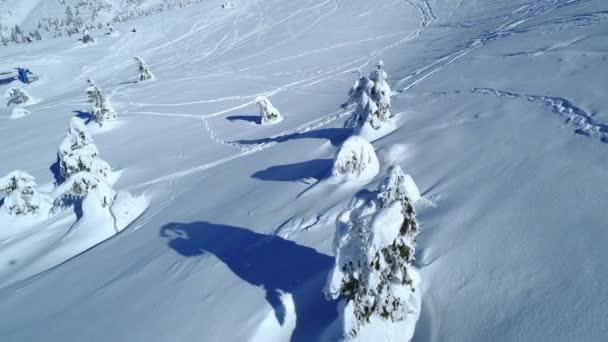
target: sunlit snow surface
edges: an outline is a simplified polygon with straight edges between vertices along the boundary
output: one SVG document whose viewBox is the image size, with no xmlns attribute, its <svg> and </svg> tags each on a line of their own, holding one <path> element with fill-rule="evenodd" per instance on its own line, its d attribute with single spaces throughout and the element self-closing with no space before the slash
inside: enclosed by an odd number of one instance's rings
<svg viewBox="0 0 608 342">
<path fill-rule="evenodd" d="M 23 88 L 40 102 L 22 107 L 31 114 L 16 119 L 12 108 L 0 103 L 0 175 L 18 169 L 31 173 L 44 192 L 52 192 L 57 148 L 65 136 L 71 118 L 87 111 L 85 78 L 92 78 L 110 96 L 119 118 L 104 128 L 88 125 L 102 158 L 121 173 L 113 188 L 150 199 L 149 207 L 121 233 L 64 263 L 27 279 L 9 283 L 40 253 L 59 253 L 63 244 L 49 243 L 50 250 L 11 248 L 15 240 L 0 240 L 0 300 L 0 341 L 309 341 L 321 338 L 337 316 L 335 304 L 325 300 L 321 290 L 333 261 L 331 249 L 336 217 L 357 191 L 374 188 L 391 163 L 399 164 L 416 182 L 423 198 L 416 203 L 421 230 L 416 263 L 421 280 L 422 310 L 413 341 L 604 341 L 608 335 L 608 267 L 606 261 L 608 182 L 608 4 L 603 0 L 424 1 L 310 0 L 293 1 L 245 0 L 223 9 L 220 1 L 212 1 L 116 25 L 118 38 L 93 30 L 96 45 L 83 46 L 75 36 L 0 47 L 0 72 L 26 66 L 41 78 Z M 367 75 L 382 58 L 391 88 L 395 130 L 373 142 L 380 164 L 379 176 L 368 182 L 326 183 L 339 147 L 353 131 L 342 127 L 353 108 L 341 109 L 359 69 Z M 69 210 L 51 219 L 33 222 L 23 232 L 40 243 L 67 232 L 77 221 L 77 215 Z M 276 125 L 260 125 L 255 97 L 267 96 L 286 118 Z M 155 81 L 137 82 L 136 55 L 143 58 L 156 76 Z M 0 79 L 0 93 L 17 84 Z M 13 223 L 2 216 L 0 230 Z"/>
</svg>

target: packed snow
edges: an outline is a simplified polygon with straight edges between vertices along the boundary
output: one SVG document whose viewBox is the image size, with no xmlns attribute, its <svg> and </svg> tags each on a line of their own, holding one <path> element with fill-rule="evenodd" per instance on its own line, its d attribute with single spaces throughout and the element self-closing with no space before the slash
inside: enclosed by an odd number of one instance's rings
<svg viewBox="0 0 608 342">
<path fill-rule="evenodd" d="M 606 242 L 608 238 L 608 96 L 608 4 L 604 0 L 412 1 L 318 0 L 241 0 L 237 2 L 184 0 L 92 1 L 0 0 L 0 94 L 4 94 L 0 117 L 0 341 L 333 341 L 347 337 L 362 341 L 605 341 L 608 335 Z M 361 266 L 368 277 L 358 296 L 348 298 L 340 280 L 359 279 L 339 268 L 341 259 L 373 261 Z M 399 298 L 396 311 L 366 313 L 360 300 Z M 416 251 L 395 264 L 393 243 Z M 404 221 L 418 226 L 401 236 Z M 374 292 L 372 284 L 382 283 L 387 291 Z M 85 29 L 94 42 L 84 44 Z"/>
</svg>

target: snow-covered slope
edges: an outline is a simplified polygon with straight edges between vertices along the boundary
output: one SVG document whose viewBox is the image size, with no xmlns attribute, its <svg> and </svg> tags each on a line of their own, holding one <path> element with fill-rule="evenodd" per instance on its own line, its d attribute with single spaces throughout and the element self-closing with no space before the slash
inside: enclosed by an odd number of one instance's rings
<svg viewBox="0 0 608 342">
<path fill-rule="evenodd" d="M 23 32 L 16 37 L 16 42 L 21 42 L 24 37 L 28 35 L 33 39 L 59 36 L 77 33 L 85 29 L 99 28 L 104 27 L 108 24 L 149 15 L 163 11 L 182 7 L 204 1 L 202 0 L 51 0 L 0 0 L 0 32 L 8 42 L 14 41 L 12 34 L 16 26 Z"/>
<path fill-rule="evenodd" d="M 104 160 L 121 173 L 113 188 L 147 196 L 150 206 L 125 231 L 66 262 L 33 276 L 38 254 L 14 248 L 17 239 L 1 240 L 0 341 L 245 341 L 308 341 L 320 339 L 336 317 L 336 304 L 323 299 L 322 288 L 333 261 L 331 246 L 337 216 L 360 189 L 377 187 L 379 176 L 368 182 L 333 183 L 321 181 L 329 175 L 337 149 L 353 131 L 342 127 L 352 108 L 340 108 L 360 68 L 366 75 L 378 59 L 383 59 L 394 94 L 391 111 L 396 115 L 398 129 L 373 143 L 380 160 L 380 176 L 395 163 L 414 178 L 422 194 L 417 210 L 421 227 L 416 264 L 421 278 L 422 310 L 413 341 L 604 341 L 608 335 L 606 243 L 608 239 L 608 98 L 608 4 L 603 0 L 528 0 L 492 1 L 240 0 L 231 9 L 215 0 L 117 25 L 121 37 L 93 33 L 97 44 L 86 46 L 68 37 L 0 48 L 0 72 L 23 65 L 42 77 L 25 89 L 39 102 L 25 107 L 32 114 L 11 120 L 12 108 L 0 108 L 0 176 L 18 168 L 34 175 L 43 190 L 52 190 L 57 147 L 64 137 L 71 118 L 86 110 L 84 78 L 92 78 L 111 98 L 119 118 L 106 129 L 88 125 Z M 77 221 L 78 215 L 68 212 L 28 229 L 27 237 L 39 241 L 62 234 Z M 276 125 L 258 125 L 257 96 L 267 96 L 285 118 Z M 134 55 L 144 58 L 157 79 L 138 83 Z M 0 76 L 0 94 L 12 86 Z M 63 244 L 46 244 L 52 253 Z M 3 220 L 0 229 L 14 224 Z"/>
</svg>

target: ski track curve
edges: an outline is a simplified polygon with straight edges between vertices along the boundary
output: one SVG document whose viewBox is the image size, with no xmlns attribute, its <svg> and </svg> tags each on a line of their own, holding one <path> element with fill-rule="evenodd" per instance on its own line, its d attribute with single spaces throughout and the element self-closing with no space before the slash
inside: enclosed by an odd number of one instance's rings
<svg viewBox="0 0 608 342">
<path fill-rule="evenodd" d="M 561 0 L 541 0 L 532 4 L 522 13 L 519 11 L 514 11 L 510 17 L 502 24 L 490 32 L 482 35 L 468 43 L 466 47 L 462 48 L 436 60 L 431 63 L 416 70 L 412 73 L 396 83 L 398 85 L 402 84 L 418 75 L 422 75 L 408 84 L 400 86 L 398 93 L 402 93 L 414 87 L 420 83 L 471 52 L 489 43 L 512 35 L 518 32 L 516 28 L 529 20 L 550 12 L 560 6 Z M 434 17 L 431 10 L 425 9 L 425 15 L 430 17 L 432 21 Z M 428 1 L 424 0 L 424 3 L 429 6 Z"/>
<path fill-rule="evenodd" d="M 468 92 L 511 99 L 526 100 L 530 102 L 539 102 L 544 104 L 553 112 L 565 118 L 567 123 L 576 127 L 575 133 L 598 139 L 604 143 L 608 143 L 608 123 L 597 122 L 594 117 L 582 108 L 566 98 L 555 96 L 548 96 L 524 94 L 501 90 L 490 88 L 473 88 Z"/>
</svg>

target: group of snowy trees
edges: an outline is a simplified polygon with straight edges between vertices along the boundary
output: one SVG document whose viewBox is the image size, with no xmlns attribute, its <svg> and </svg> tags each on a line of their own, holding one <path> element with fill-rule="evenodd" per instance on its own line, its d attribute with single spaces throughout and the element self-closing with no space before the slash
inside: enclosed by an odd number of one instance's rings
<svg viewBox="0 0 608 342">
<path fill-rule="evenodd" d="M 399 166 L 393 166 L 388 169 L 386 176 L 375 191 L 356 196 L 349 205 L 338 217 L 333 249 L 336 258 L 334 267 L 328 277 L 325 293 L 329 300 L 340 300 L 340 317 L 343 339 L 348 340 L 357 336 L 362 328 L 375 321 L 401 322 L 416 321 L 420 306 L 420 295 L 415 292 L 417 285 L 417 276 L 412 267 L 415 253 L 415 239 L 419 230 L 413 205 L 420 197 L 419 190 L 409 175 L 405 174 Z M 356 104 L 352 121 L 359 127 L 367 125 L 373 129 L 379 129 L 390 120 L 390 86 L 386 83 L 387 75 L 381 60 L 369 77 L 359 77 L 349 93 L 350 101 Z M 359 135 L 360 129 L 343 143 L 335 159 L 332 170 L 332 177 L 342 181 L 361 180 L 369 181 L 378 174 L 380 167 L 373 145 Z"/>
<path fill-rule="evenodd" d="M 109 97 L 102 90 L 93 80 L 87 79 L 88 86 L 86 90 L 88 101 L 91 104 L 90 113 L 94 121 L 102 128 L 108 121 L 116 118 L 117 114 L 113 107 Z M 134 58 L 138 64 L 139 76 L 139 80 L 142 81 L 153 79 L 154 77 L 146 63 L 140 57 L 134 57 Z"/>
<path fill-rule="evenodd" d="M 164 0 L 151 7 L 142 5 L 142 0 L 125 0 L 118 9 L 106 0 L 80 0 L 72 7 L 63 1 L 59 1 L 60 5 L 66 5 L 62 16 L 43 17 L 34 25 L 24 29 L 19 24 L 10 27 L 4 26 L 0 23 L 0 43 L 4 45 L 11 43 L 25 43 L 49 37 L 71 36 L 87 30 L 101 29 L 108 26 L 112 23 L 118 23 L 147 16 L 176 8 L 180 8 L 205 1 L 203 0 Z M 111 15 L 110 21 L 104 20 Z"/>
<path fill-rule="evenodd" d="M 53 212 L 63 208 L 77 200 L 84 200 L 90 193 L 94 193 L 101 207 L 110 207 L 116 194 L 108 182 L 112 171 L 110 165 L 99 157 L 99 152 L 92 138 L 83 121 L 77 118 L 73 118 L 70 124 L 66 138 L 60 144 L 57 152 L 60 177 L 58 182 L 60 194 L 53 203 Z M 11 215 L 30 215 L 37 214 L 40 207 L 40 196 L 36 189 L 35 178 L 23 171 L 14 171 L 5 177 L 0 179 L 0 189 L 5 195 L 3 208 Z M 88 86 L 86 93 L 91 107 L 90 112 L 94 121 L 103 127 L 108 120 L 115 119 L 117 115 L 109 98 L 94 81 L 87 79 Z M 31 100 L 31 96 L 21 88 L 13 87 L 7 94 L 9 106 L 26 103 Z M 153 75 L 144 61 L 138 57 L 134 57 L 138 64 L 139 76 L 140 81 L 152 79 Z"/>
</svg>

